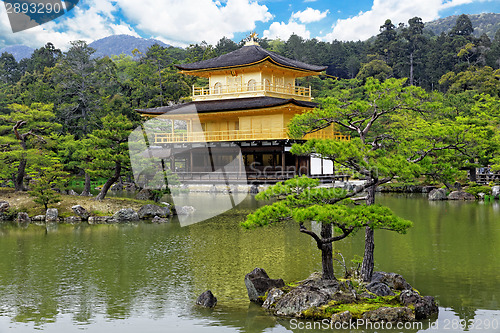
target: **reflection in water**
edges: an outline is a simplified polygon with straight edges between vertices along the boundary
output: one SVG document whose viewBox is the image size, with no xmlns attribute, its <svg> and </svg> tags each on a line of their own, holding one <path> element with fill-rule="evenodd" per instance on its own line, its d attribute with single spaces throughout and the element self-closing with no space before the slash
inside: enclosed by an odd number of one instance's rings
<svg viewBox="0 0 500 333">
<path fill-rule="evenodd" d="M 181 228 L 175 220 L 165 225 L 143 224 L 87 226 L 58 226 L 57 231 L 47 233 L 45 228 L 33 226 L 24 229 L 7 226 L 0 228 L 0 331 L 30 332 L 33 327 L 49 332 L 76 332 L 83 328 L 89 332 L 164 332 L 168 330 L 195 332 L 201 330 L 209 332 L 283 332 L 291 330 L 290 321 L 269 316 L 259 307 L 249 303 L 243 281 L 244 275 L 257 267 L 264 267 L 272 278 L 282 277 L 286 281 L 300 280 L 321 268 L 320 254 L 310 237 L 299 233 L 297 225 L 290 223 L 248 231 L 239 227 L 239 222 L 257 206 L 250 197 L 236 209 L 204 222 Z M 378 201 L 388 205 L 398 214 L 413 221 L 415 225 L 406 236 L 384 231 L 376 231 L 376 270 L 393 271 L 400 273 L 423 294 L 436 296 L 441 308 L 438 324 L 445 318 L 464 319 L 499 319 L 500 310 L 498 289 L 500 265 L 499 252 L 500 230 L 498 205 L 460 202 L 429 202 L 424 198 L 416 196 L 379 196 Z M 359 234 L 335 244 L 336 250 L 342 252 L 347 261 L 363 253 L 363 234 Z M 210 288 L 219 300 L 214 310 L 201 309 L 193 305 L 197 296 Z M 343 274 L 341 267 L 336 267 L 338 277 Z M 423 325 L 424 330 L 433 323 Z"/>
</svg>

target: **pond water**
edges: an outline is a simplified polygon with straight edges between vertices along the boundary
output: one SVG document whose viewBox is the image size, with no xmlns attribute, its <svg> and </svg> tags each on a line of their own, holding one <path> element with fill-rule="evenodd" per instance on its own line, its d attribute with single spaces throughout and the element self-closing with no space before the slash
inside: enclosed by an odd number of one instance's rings
<svg viewBox="0 0 500 333">
<path fill-rule="evenodd" d="M 235 209 L 209 220 L 183 227 L 175 220 L 162 226 L 149 224 L 85 226 L 59 226 L 57 230 L 46 231 L 43 227 L 31 226 L 25 229 L 8 226 L 0 227 L 0 332 L 120 332 L 308 332 L 325 330 L 306 330 L 308 322 L 296 322 L 269 316 L 260 307 L 249 303 L 243 279 L 245 274 L 257 267 L 263 267 L 273 279 L 280 277 L 287 281 L 300 280 L 321 269 L 320 253 L 309 236 L 299 233 L 297 224 L 289 223 L 248 231 L 238 225 L 259 204 L 250 196 Z M 424 197 L 403 195 L 379 195 L 377 201 L 389 206 L 398 214 L 413 221 L 415 226 L 405 236 L 385 231 L 376 231 L 376 270 L 398 272 L 423 294 L 435 296 L 440 306 L 439 318 L 420 323 L 421 327 L 388 330 L 392 332 L 460 332 L 465 331 L 500 332 L 500 207 L 498 203 L 454 202 L 428 202 Z M 335 243 L 335 249 L 343 254 L 347 261 L 363 253 L 363 233 Z M 197 296 L 208 288 L 218 297 L 218 306 L 211 311 L 194 306 Z M 217 205 L 217 195 L 200 195 L 199 201 L 209 206 Z M 337 332 L 378 332 L 386 330 L 369 329 L 347 330 Z M 459 320 L 467 320 L 471 326 L 465 329 L 458 328 Z M 336 265 L 336 275 L 342 276 L 342 268 Z"/>
</svg>

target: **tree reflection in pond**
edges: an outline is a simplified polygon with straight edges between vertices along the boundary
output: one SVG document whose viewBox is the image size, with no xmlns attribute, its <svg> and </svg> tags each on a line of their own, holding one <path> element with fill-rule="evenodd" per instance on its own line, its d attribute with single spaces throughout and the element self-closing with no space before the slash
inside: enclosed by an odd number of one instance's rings
<svg viewBox="0 0 500 333">
<path fill-rule="evenodd" d="M 44 228 L 31 225 L 26 229 L 4 226 L 0 228 L 0 331 L 29 332 L 35 326 L 48 332 L 77 331 L 84 326 L 89 332 L 130 332 L 142 329 L 149 332 L 161 328 L 185 327 L 186 332 L 195 332 L 202 327 L 206 330 L 221 331 L 261 332 L 265 331 L 284 332 L 290 328 L 289 320 L 270 317 L 259 307 L 249 303 L 243 279 L 245 274 L 257 267 L 263 267 L 273 279 L 280 277 L 287 281 L 304 279 L 312 272 L 321 270 L 321 258 L 309 236 L 300 233 L 294 223 L 285 224 L 249 231 L 240 228 L 239 223 L 256 203 L 250 198 L 237 209 L 205 222 L 182 228 L 175 222 L 162 225 L 145 224 L 86 226 L 59 226 L 56 232 L 46 233 Z M 499 318 L 500 310 L 498 284 L 500 237 L 498 203 L 488 204 L 457 202 L 429 203 L 425 198 L 392 195 L 378 197 L 378 201 L 392 208 L 397 214 L 414 222 L 414 227 L 405 235 L 376 232 L 377 244 L 375 251 L 376 270 L 395 271 L 401 274 L 423 294 L 436 296 L 442 308 L 439 319 L 451 317 L 458 319 Z M 358 234 L 336 245 L 335 250 L 342 252 L 347 261 L 363 253 L 363 234 Z M 194 306 L 196 296 L 210 288 L 219 301 L 215 310 L 205 310 Z"/>
</svg>

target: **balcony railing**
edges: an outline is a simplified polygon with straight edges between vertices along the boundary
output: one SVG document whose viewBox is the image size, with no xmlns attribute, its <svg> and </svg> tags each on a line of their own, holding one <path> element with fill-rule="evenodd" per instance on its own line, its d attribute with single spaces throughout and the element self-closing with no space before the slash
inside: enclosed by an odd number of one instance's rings
<svg viewBox="0 0 500 333">
<path fill-rule="evenodd" d="M 232 85 L 221 85 L 209 87 L 197 87 L 193 86 L 193 97 L 220 97 L 226 95 L 242 94 L 263 93 L 267 92 L 306 98 L 311 99 L 311 87 L 291 86 L 285 86 L 261 83 L 254 82 L 256 83 Z"/>
<path fill-rule="evenodd" d="M 286 128 L 281 129 L 244 130 L 207 131 L 203 132 L 168 133 L 161 133 L 155 134 L 155 143 L 161 144 L 164 143 L 200 142 L 216 142 L 239 141 L 266 140 L 280 140 L 289 139 Z M 314 139 L 319 139 L 350 140 L 350 136 L 345 135 L 328 128 L 323 130 L 309 134 L 304 137 L 305 140 Z"/>
</svg>

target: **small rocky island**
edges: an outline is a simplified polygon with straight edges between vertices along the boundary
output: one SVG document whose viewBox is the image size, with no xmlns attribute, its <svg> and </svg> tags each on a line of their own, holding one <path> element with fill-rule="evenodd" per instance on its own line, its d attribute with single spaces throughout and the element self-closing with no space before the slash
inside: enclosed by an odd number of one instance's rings
<svg viewBox="0 0 500 333">
<path fill-rule="evenodd" d="M 438 307 L 433 297 L 429 296 L 421 296 L 401 275 L 394 273 L 374 272 L 369 284 L 356 279 L 323 280 L 321 273 L 314 273 L 305 280 L 295 283 L 285 284 L 282 279 L 270 279 L 263 268 L 257 268 L 245 276 L 245 282 L 250 300 L 259 304 L 273 315 L 318 320 L 330 319 L 332 323 L 340 322 L 344 323 L 362 319 L 367 322 L 407 322 L 429 318 L 438 313 Z"/>
</svg>

